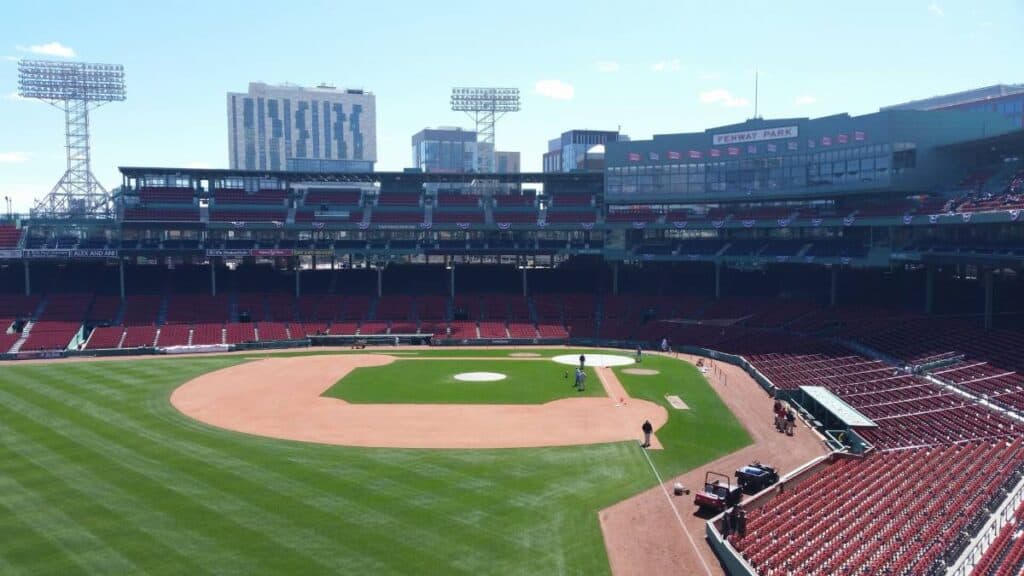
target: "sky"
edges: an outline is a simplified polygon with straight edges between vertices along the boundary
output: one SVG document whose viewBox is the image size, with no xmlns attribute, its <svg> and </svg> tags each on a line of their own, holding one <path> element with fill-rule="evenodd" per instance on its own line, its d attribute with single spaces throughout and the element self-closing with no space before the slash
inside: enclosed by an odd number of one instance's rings
<svg viewBox="0 0 1024 576">
<path fill-rule="evenodd" d="M 620 129 L 635 140 L 741 122 L 754 115 L 754 70 L 759 74 L 758 114 L 764 118 L 817 117 L 838 113 L 864 114 L 888 104 L 998 83 L 1024 83 L 1020 41 L 1024 27 L 1024 0 L 863 0 L 858 2 L 635 0 L 481 2 L 477 1 L 289 1 L 181 0 L 169 3 L 52 0 L 46 3 L 10 2 L 0 7 L 0 195 L 12 197 L 14 211 L 26 211 L 56 183 L 65 169 L 62 113 L 44 103 L 17 97 L 17 59 L 34 58 L 124 64 L 128 98 L 91 112 L 93 172 L 109 190 L 120 184 L 118 166 L 228 167 L 226 92 L 246 90 L 249 81 L 362 88 L 377 94 L 378 170 L 398 170 L 411 164 L 411 135 L 424 127 L 472 125 L 468 116 L 448 110 L 452 86 L 516 86 L 522 93 L 522 110 L 499 121 L 496 132 L 497 149 L 521 151 L 523 171 L 539 171 L 548 140 L 571 128 Z"/>
</svg>

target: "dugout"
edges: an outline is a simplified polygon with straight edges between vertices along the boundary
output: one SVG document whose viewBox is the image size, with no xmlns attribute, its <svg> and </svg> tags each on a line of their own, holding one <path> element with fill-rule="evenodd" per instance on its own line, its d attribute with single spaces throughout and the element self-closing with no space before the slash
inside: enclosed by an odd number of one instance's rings
<svg viewBox="0 0 1024 576">
<path fill-rule="evenodd" d="M 854 453 L 861 453 L 870 448 L 870 444 L 857 434 L 856 429 L 877 428 L 876 423 L 827 389 L 820 386 L 800 386 L 798 390 L 791 394 L 788 399 L 792 403 L 797 405 L 815 427 L 826 432 L 827 436 L 834 441 L 851 448 Z"/>
</svg>

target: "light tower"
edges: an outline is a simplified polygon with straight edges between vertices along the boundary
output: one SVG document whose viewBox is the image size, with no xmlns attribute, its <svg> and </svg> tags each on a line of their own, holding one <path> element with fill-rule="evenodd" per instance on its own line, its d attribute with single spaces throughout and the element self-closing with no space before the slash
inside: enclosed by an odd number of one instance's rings
<svg viewBox="0 0 1024 576">
<path fill-rule="evenodd" d="M 479 172 L 484 173 L 494 173 L 494 165 L 495 123 L 506 113 L 520 111 L 520 97 L 518 88 L 453 88 L 451 96 L 451 110 L 462 111 L 474 120 L 478 137 L 479 151 Z"/>
<path fill-rule="evenodd" d="M 65 112 L 66 172 L 46 197 L 36 202 L 31 214 L 45 217 L 100 216 L 110 215 L 109 194 L 91 173 L 89 137 L 89 110 L 113 101 L 122 101 L 126 98 L 123 67 L 119 65 L 35 60 L 20 60 L 19 65 L 19 93 L 20 97 L 40 99 Z"/>
</svg>

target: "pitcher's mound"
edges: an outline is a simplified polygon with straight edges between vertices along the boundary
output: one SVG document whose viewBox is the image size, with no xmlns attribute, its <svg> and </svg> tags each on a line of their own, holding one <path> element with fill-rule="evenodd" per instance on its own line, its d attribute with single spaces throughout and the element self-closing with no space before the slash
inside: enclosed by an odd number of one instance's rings
<svg viewBox="0 0 1024 576">
<path fill-rule="evenodd" d="M 480 382 L 486 382 L 499 381 L 505 379 L 506 375 L 501 373 L 487 372 L 469 372 L 465 373 L 460 373 L 455 375 L 454 378 L 461 381 Z"/>
<path fill-rule="evenodd" d="M 644 376 L 656 375 L 660 373 L 659 371 L 654 369 L 640 368 L 629 368 L 621 370 L 623 373 L 635 375 L 646 375 Z"/>
</svg>

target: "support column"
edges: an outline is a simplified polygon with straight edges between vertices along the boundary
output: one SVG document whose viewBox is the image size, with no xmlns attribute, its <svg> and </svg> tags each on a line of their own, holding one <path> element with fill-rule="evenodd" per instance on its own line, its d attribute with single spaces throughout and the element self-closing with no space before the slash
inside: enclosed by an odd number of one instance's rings
<svg viewBox="0 0 1024 576">
<path fill-rule="evenodd" d="M 382 276 L 383 268 L 378 266 L 377 271 L 377 296 L 379 299 L 382 295 Z"/>
<path fill-rule="evenodd" d="M 450 266 L 450 298 L 454 303 L 456 290 L 455 287 L 455 267 L 453 262 Z"/>
<path fill-rule="evenodd" d="M 986 268 L 983 273 L 984 285 L 984 328 L 989 331 L 993 325 L 994 286 L 994 276 L 992 268 Z"/>
<path fill-rule="evenodd" d="M 26 260 L 23 261 L 24 269 L 24 285 L 25 295 L 29 296 L 31 292 L 31 286 L 30 277 L 29 262 Z"/>
<path fill-rule="evenodd" d="M 210 272 L 211 293 L 212 297 L 217 295 L 216 278 L 216 259 L 212 256 L 209 261 L 210 268 L 211 274 Z"/>
<path fill-rule="evenodd" d="M 301 295 L 300 275 L 301 265 L 299 258 L 295 257 L 293 261 L 294 270 L 295 276 L 295 295 L 298 299 Z"/>
<path fill-rule="evenodd" d="M 721 262 L 715 262 L 715 299 L 717 300 L 721 298 Z"/>
<path fill-rule="evenodd" d="M 124 261 L 119 259 L 119 266 L 120 288 L 120 298 L 122 302 L 125 300 L 125 276 Z"/>
<path fill-rule="evenodd" d="M 614 261 L 613 266 L 613 294 L 618 296 L 619 292 L 619 263 Z"/>
<path fill-rule="evenodd" d="M 523 296 L 526 297 L 528 296 L 528 291 L 527 270 L 525 266 L 522 269 L 522 288 Z"/>
<path fill-rule="evenodd" d="M 833 309 L 837 303 L 838 277 L 838 267 L 832 266 L 830 274 L 830 295 L 829 304 Z"/>
<path fill-rule="evenodd" d="M 931 315 L 934 310 L 934 293 L 935 271 L 934 267 L 929 264 L 926 268 L 925 304 L 925 313 Z"/>
</svg>

